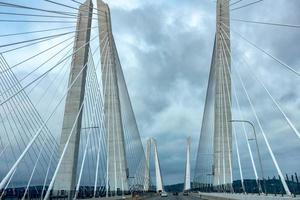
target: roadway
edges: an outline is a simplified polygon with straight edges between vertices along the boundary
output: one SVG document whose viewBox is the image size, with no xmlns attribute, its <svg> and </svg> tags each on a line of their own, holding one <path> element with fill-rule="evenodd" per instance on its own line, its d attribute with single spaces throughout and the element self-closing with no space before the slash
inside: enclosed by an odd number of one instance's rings
<svg viewBox="0 0 300 200">
<path fill-rule="evenodd" d="M 264 195 L 258 195 L 252 194 L 254 195 L 232 194 L 224 194 L 216 193 L 204 194 L 206 193 L 201 194 L 202 198 L 200 198 L 200 195 L 192 193 L 187 196 L 182 196 L 184 195 L 180 194 L 177 196 L 172 195 L 172 193 L 168 193 L 168 197 L 163 197 L 157 196 L 149 198 L 146 199 L 149 200 L 270 200 L 300 200 L 300 198 L 298 197 L 289 197 L 285 196 L 283 197 L 279 195 L 275 196 L 271 195 L 266 196 Z"/>
<path fill-rule="evenodd" d="M 178 196 L 173 195 L 172 193 L 168 193 L 168 197 L 163 197 L 157 196 L 149 198 L 146 199 L 149 200 L 200 200 L 200 198 L 199 197 L 191 196 L 192 195 L 187 196 L 183 196 L 181 192 Z"/>
</svg>

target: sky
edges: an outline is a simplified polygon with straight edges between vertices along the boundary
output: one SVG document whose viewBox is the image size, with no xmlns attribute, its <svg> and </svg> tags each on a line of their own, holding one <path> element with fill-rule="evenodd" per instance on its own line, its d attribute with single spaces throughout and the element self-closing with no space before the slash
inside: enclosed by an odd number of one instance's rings
<svg viewBox="0 0 300 200">
<path fill-rule="evenodd" d="M 157 141 L 164 185 L 184 182 L 186 140 L 189 135 L 192 139 L 191 159 L 192 175 L 195 165 L 210 66 L 215 30 L 215 1 L 209 0 L 106 0 L 111 9 L 113 32 L 135 114 L 141 137 L 144 143 L 149 138 L 153 136 Z M 300 140 L 295 135 L 262 87 L 249 75 L 249 71 L 240 61 L 242 57 L 249 63 L 249 67 L 265 84 L 291 121 L 300 131 L 300 125 L 296 123 L 300 116 L 299 83 L 299 77 L 289 71 L 242 40 L 235 32 L 231 33 L 233 58 L 232 67 L 239 70 L 244 81 L 264 129 L 280 165 L 284 173 L 300 173 L 299 160 Z M 300 71 L 300 60 L 299 56 L 300 36 L 299 29 L 283 27 L 277 27 L 232 21 L 232 30 L 238 32 L 297 71 Z M 298 10 L 300 2 L 296 0 L 279 0 L 275 2 L 271 0 L 265 0 L 258 4 L 232 12 L 231 18 L 269 22 L 292 24 L 299 24 L 300 14 Z M 239 144 L 242 157 L 242 164 L 247 178 L 254 178 L 242 133 L 241 127 L 237 125 Z M 232 74 L 233 85 L 236 89 L 241 102 L 241 106 L 246 118 L 255 122 L 255 119 L 235 73 Z M 260 132 L 258 130 L 258 138 L 263 157 L 263 163 L 269 176 L 274 176 L 276 172 Z M 4 54 L 10 65 L 16 64 L 16 56 L 21 60 L 36 52 L 46 48 L 49 42 L 29 51 Z M 8 24 L 8 30 L 2 30 L 1 33 L 40 29 L 47 27 L 47 24 L 38 25 L 33 23 L 19 26 Z M 38 110 L 44 115 L 49 112 L 49 107 L 45 103 L 38 106 Z M 43 84 L 31 95 L 33 99 L 47 87 Z M 21 68 L 14 71 L 20 77 L 24 76 L 28 68 Z M 38 60 L 28 63 L 27 67 L 37 65 L 42 60 L 46 60 L 46 55 Z M 28 1 L 27 5 L 46 6 L 40 1 Z M 238 118 L 237 106 L 233 103 L 233 116 Z M 57 93 L 57 89 L 48 92 L 50 96 Z M 236 6 L 243 5 L 252 0 L 245 0 Z M 63 0 L 67 4 L 74 5 L 68 0 Z M 237 171 L 236 158 L 233 167 Z M 63 84 L 56 88 L 62 90 Z M 234 177 L 238 178 L 238 174 L 234 173 Z M 6 43 L 10 40 L 0 40 Z M 54 127 L 57 122 L 52 122 Z"/>
<path fill-rule="evenodd" d="M 192 136 L 192 168 L 194 168 L 196 157 L 211 59 L 215 29 L 215 2 L 210 0 L 166 1 L 133 1 L 112 0 L 107 2 L 111 8 L 114 35 L 123 67 L 125 76 L 142 138 L 153 137 L 157 139 L 163 177 L 165 183 L 170 184 L 183 182 L 185 165 L 186 137 Z M 245 58 L 256 75 L 262 80 L 288 116 L 298 129 L 300 128 L 297 122 L 300 105 L 298 90 L 298 77 L 285 69 L 276 62 L 255 49 L 239 38 L 237 34 L 232 33 L 233 66 L 239 70 L 244 80 L 257 112 L 262 122 L 266 134 L 282 168 L 283 172 L 290 173 L 299 172 L 299 155 L 295 152 L 299 151 L 300 141 L 293 133 L 264 90 L 259 84 L 248 76 L 247 68 L 241 66 L 241 57 Z M 236 31 L 299 71 L 300 59 L 297 55 L 299 50 L 299 30 L 295 29 L 237 22 L 232 21 L 232 30 Z M 257 21 L 293 24 L 299 24 L 299 11 L 300 2 L 295 0 L 289 1 L 281 0 L 275 1 L 266 0 L 258 4 L 232 12 L 232 18 Z M 243 137 L 238 135 L 244 173 L 249 178 L 254 177 Z M 242 109 L 248 119 L 254 121 L 255 120 L 236 75 L 233 75 L 233 82 L 240 97 Z M 266 174 L 272 176 L 277 174 L 269 156 L 264 141 L 259 133 L 259 142 L 263 156 Z M 233 117 L 238 117 L 237 107 L 233 104 Z M 245 0 L 235 7 L 243 5 L 252 1 Z M 242 134 L 240 126 L 236 125 L 236 129 Z M 237 165 L 235 161 L 233 168 L 237 171 Z M 236 172 L 234 177 L 239 178 Z"/>
</svg>

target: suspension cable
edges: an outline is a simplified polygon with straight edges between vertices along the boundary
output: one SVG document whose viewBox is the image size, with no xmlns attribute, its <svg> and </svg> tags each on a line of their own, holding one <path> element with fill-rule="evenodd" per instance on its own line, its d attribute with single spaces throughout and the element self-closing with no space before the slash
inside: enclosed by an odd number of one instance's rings
<svg viewBox="0 0 300 200">
<path fill-rule="evenodd" d="M 236 31 L 232 30 L 232 31 L 238 35 L 244 40 L 252 46 L 256 48 L 256 49 L 260 51 L 271 58 L 278 63 L 284 67 L 298 76 L 300 76 L 300 73 L 295 70 L 287 64 L 282 61 L 269 53 L 263 49 L 258 46 L 254 43 L 249 40 Z M 226 26 L 226 28 L 230 28 L 228 26 L 223 23 L 224 26 Z M 229 38 L 229 36 L 225 34 L 226 37 Z"/>
<path fill-rule="evenodd" d="M 2 190 L 4 186 L 7 182 L 9 178 L 10 178 L 12 174 L 18 166 L 21 161 L 22 161 L 26 154 L 29 150 L 33 144 L 40 134 L 43 129 L 54 114 L 59 106 L 65 98 L 69 91 L 73 86 L 78 78 L 86 67 L 88 65 L 86 64 L 85 64 L 80 71 L 68 88 L 66 92 L 65 92 L 63 96 L 60 100 L 56 105 L 54 109 L 40 128 L 35 134 L 31 141 L 28 144 L 25 149 L 20 156 L 13 166 L 7 174 L 2 180 L 0 183 L 0 190 Z M 53 182 L 51 182 L 49 187 L 47 193 L 49 196 L 48 191 L 49 193 L 51 189 L 49 189 L 51 185 L 51 183 L 53 187 Z M 80 110 L 82 110 L 83 104 L 84 106 L 84 101 L 82 102 Z M 74 127 L 74 123 L 73 126 L 70 136 L 72 135 Z M 85 44 L 83 45 L 85 46 L 90 43 L 91 40 Z M 79 113 L 81 112 L 78 112 L 77 118 L 79 117 Z M 75 121 L 75 125 L 77 120 L 77 119 Z M 47 199 L 46 196 L 45 199 Z M 69 138 L 68 141 L 70 138 L 69 136 Z"/>
<path fill-rule="evenodd" d="M 257 170 L 255 164 L 255 162 L 253 156 L 252 150 L 250 145 L 249 140 L 246 129 L 244 122 L 243 125 L 243 132 L 246 139 L 246 143 L 247 143 L 248 150 L 250 157 L 253 169 L 256 180 L 260 179 L 258 177 Z M 240 117 L 243 118 L 244 118 L 243 114 L 242 113 L 239 101 L 237 95 L 236 89 L 237 88 L 233 87 L 234 96 L 238 107 Z M 221 38 L 224 42 L 226 40 L 224 39 L 222 31 L 219 33 L 221 34 Z M 225 49 L 223 43 L 221 43 L 222 45 L 222 50 L 225 51 Z M 231 79 L 232 79 L 231 74 L 230 72 L 229 74 Z M 227 63 L 227 66 L 229 69 L 228 65 Z"/>
<path fill-rule="evenodd" d="M 76 26 L 69 26 L 65 27 L 55 28 L 50 29 L 38 30 L 26 32 L 14 33 L 4 34 L 0 35 L 0 37 L 7 37 L 12 36 L 23 35 L 36 33 L 47 32 L 61 30 L 65 29 L 76 28 Z"/>
<path fill-rule="evenodd" d="M 8 101 L 19 93 L 23 91 L 28 87 L 41 78 L 46 75 L 55 68 L 61 63 L 70 57 L 75 54 L 84 47 L 96 38 L 98 36 L 96 36 L 89 41 L 80 47 L 70 55 L 62 60 L 61 62 L 55 65 L 41 75 L 29 83 L 16 93 L 6 99 L 0 103 L 0 106 L 7 102 Z"/>
<path fill-rule="evenodd" d="M 44 0 L 44 1 L 54 4 L 64 7 L 76 10 L 77 11 L 81 11 L 79 8 L 73 7 L 65 4 L 50 0 Z M 106 13 L 104 11 L 96 9 L 97 10 L 102 13 Z M 91 13 L 94 14 L 98 16 L 99 15 L 101 14 L 97 13 L 93 13 L 95 12 Z M 80 4 L 84 6 L 86 5 L 84 4 Z M 90 7 L 88 8 L 92 8 L 94 9 L 96 8 Z"/>
<path fill-rule="evenodd" d="M 251 73 L 255 80 L 260 83 L 260 84 L 264 89 L 272 101 L 275 105 L 278 110 L 283 116 L 287 123 L 293 131 L 298 138 L 300 138 L 300 134 L 296 127 L 295 126 L 291 121 L 284 111 L 283 110 L 277 101 L 272 95 L 265 85 L 253 72 L 250 68 L 249 64 L 243 59 L 245 64 L 248 68 L 248 69 Z"/>
<path fill-rule="evenodd" d="M 61 15 L 76 16 L 77 16 L 77 13 L 64 12 L 60 11 L 50 10 L 46 9 L 38 8 L 27 6 L 22 5 L 13 3 L 9 3 L 0 1 L 0 6 L 7 7 L 11 7 L 15 8 L 26 9 L 31 10 L 44 12 L 57 14 Z"/>
<path fill-rule="evenodd" d="M 265 0 L 258 0 L 253 2 L 252 2 L 242 6 L 231 9 L 229 10 L 232 11 L 239 10 L 240 9 L 251 6 L 252 5 L 256 4 Z"/>
<path fill-rule="evenodd" d="M 262 134 L 267 147 L 274 164 L 279 175 L 283 186 L 285 190 L 287 195 L 291 195 L 291 193 L 288 187 L 281 170 L 279 166 L 269 142 L 263 129 L 262 126 L 261 122 L 258 117 L 255 109 L 251 99 L 245 87 L 244 82 L 241 77 L 238 71 L 239 70 L 234 70 L 236 71 L 242 86 L 244 90 L 250 105 L 256 119 L 260 128 Z M 228 45 L 227 47 L 225 42 L 225 46 L 227 51 L 231 56 L 230 50 L 229 52 Z"/>
<path fill-rule="evenodd" d="M 44 200 L 46 200 L 49 198 L 50 192 L 52 189 L 54 185 L 54 182 L 58 173 L 58 171 L 60 168 L 61 164 L 66 152 L 66 150 L 68 146 L 72 136 L 75 131 L 74 130 L 78 120 L 81 112 L 83 108 L 83 106 L 86 102 L 86 97 L 89 95 L 85 95 L 83 102 L 82 102 L 76 117 L 71 129 L 70 133 L 67 139 L 66 143 L 64 147 L 61 155 L 57 166 L 55 170 L 54 174 L 47 190 L 47 192 L 44 198 Z M 73 82 L 70 86 L 67 92 L 71 89 L 73 85 L 76 81 L 79 76 L 80 76 L 83 71 L 87 66 L 88 63 L 87 62 L 78 74 L 76 78 L 75 78 Z M 96 51 L 92 53 L 94 54 Z M 67 94 L 66 92 L 65 96 Z"/>
<path fill-rule="evenodd" d="M 296 28 L 300 28 L 300 25 L 294 24 L 277 23 L 271 22 L 269 22 L 255 21 L 242 19 L 231 18 L 232 21 L 241 22 L 249 23 L 254 24 L 268 25 L 275 26 L 283 27 Z"/>
<path fill-rule="evenodd" d="M 230 6 L 232 6 L 239 3 L 243 1 L 244 0 L 238 0 L 232 3 L 230 3 Z"/>
</svg>

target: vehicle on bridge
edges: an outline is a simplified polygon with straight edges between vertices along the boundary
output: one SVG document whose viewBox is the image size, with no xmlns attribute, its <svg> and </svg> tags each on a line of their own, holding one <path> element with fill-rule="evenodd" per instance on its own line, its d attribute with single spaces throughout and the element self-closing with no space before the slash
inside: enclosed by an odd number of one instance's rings
<svg viewBox="0 0 300 200">
<path fill-rule="evenodd" d="M 168 197 L 168 193 L 163 191 L 162 193 L 161 191 L 161 197 Z"/>
<path fill-rule="evenodd" d="M 173 196 L 178 196 L 178 192 L 173 192 Z"/>
</svg>

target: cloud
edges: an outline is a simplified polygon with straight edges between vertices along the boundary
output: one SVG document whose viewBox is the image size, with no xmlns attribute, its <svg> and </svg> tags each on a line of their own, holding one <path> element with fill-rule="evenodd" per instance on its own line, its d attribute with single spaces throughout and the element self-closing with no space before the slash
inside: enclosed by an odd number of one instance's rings
<svg viewBox="0 0 300 200">
<path fill-rule="evenodd" d="M 185 138 L 190 134 L 193 139 L 193 152 L 192 157 L 195 159 L 201 125 L 201 120 L 208 78 L 215 28 L 215 4 L 207 1 L 172 1 L 172 5 L 166 2 L 161 5 L 151 4 L 147 2 L 142 5 L 138 6 L 131 10 L 115 7 L 112 10 L 115 38 L 117 38 L 117 43 L 134 109 L 136 113 L 141 134 L 143 138 L 154 136 L 158 142 L 163 174 L 166 183 L 183 182 L 185 156 L 184 152 Z M 236 34 L 232 33 L 233 67 L 238 68 L 246 84 L 247 89 L 262 122 L 264 128 L 282 168 L 290 173 L 297 170 L 296 165 L 286 166 L 282 161 L 281 152 L 290 152 L 300 144 L 296 141 L 289 149 L 284 142 L 279 147 L 278 142 L 285 139 L 285 134 L 294 137 L 284 120 L 262 87 L 248 75 L 249 73 L 240 60 L 242 56 L 249 62 L 250 67 L 265 84 L 289 116 L 296 122 L 298 114 L 292 110 L 299 107 L 298 96 L 295 92 L 295 84 L 296 78 L 281 66 L 240 39 Z M 294 30 L 258 25 L 244 24 L 232 21 L 232 29 L 241 33 L 260 46 L 295 67 L 299 66 L 299 59 L 297 55 L 298 31 Z M 265 2 L 255 6 L 239 10 L 232 13 L 232 17 L 237 18 L 261 21 L 270 21 L 286 23 L 291 22 L 297 23 L 297 12 L 284 12 L 287 10 L 296 8 L 299 2 L 290 2 L 281 1 L 277 3 Z M 247 118 L 256 121 L 234 71 L 233 73 L 233 82 L 237 89 L 242 108 Z M 265 170 L 270 174 L 276 173 L 262 138 L 258 130 L 260 143 L 270 170 Z M 248 158 L 247 149 L 242 148 L 243 162 L 247 163 Z M 248 172 L 249 177 L 253 176 L 250 165 L 244 165 L 244 170 Z M 123 45 L 127 38 L 131 38 L 131 43 L 127 42 L 125 48 Z M 286 90 L 278 90 L 284 85 Z M 280 127 L 286 127 L 286 129 L 279 131 Z M 280 14 L 273 17 L 275 11 Z M 292 96 L 295 101 L 289 103 Z"/>
<path fill-rule="evenodd" d="M 113 31 L 132 103 L 136 116 L 141 136 L 143 141 L 150 137 L 155 137 L 157 141 L 163 176 L 165 185 L 183 181 L 186 138 L 192 136 L 192 167 L 194 169 L 200 132 L 215 32 L 215 2 L 210 0 L 191 0 L 187 1 L 177 0 L 142 0 L 108 0 L 111 10 Z M 299 152 L 299 140 L 293 133 L 261 86 L 250 76 L 249 69 L 255 73 L 264 83 L 289 117 L 296 124 L 299 117 L 300 101 L 297 92 L 300 88 L 297 77 L 270 58 L 249 45 L 233 32 L 231 33 L 233 58 L 232 67 L 239 70 L 272 147 L 281 167 L 289 173 L 299 170 L 298 156 L 293 152 Z M 298 55 L 300 42 L 298 29 L 281 28 L 263 25 L 249 24 L 231 21 L 232 30 L 238 31 L 244 36 L 300 72 L 300 60 Z M 300 2 L 279 0 L 275 1 L 268 1 L 232 12 L 232 18 L 246 19 L 260 21 L 297 24 L 300 16 L 298 10 Z M 242 110 L 246 118 L 254 122 L 258 132 L 259 142 L 264 159 L 264 164 L 267 168 L 266 173 L 272 175 L 276 173 L 273 166 L 254 116 L 234 70 L 232 74 L 233 84 L 238 94 Z M 52 44 L 48 42 L 27 50 L 5 55 L 9 63 L 13 64 L 18 60 L 22 60 Z M 239 143 L 243 167 L 248 177 L 253 177 L 244 138 L 240 137 Z M 49 24 L 35 24 L 18 26 L 9 24 L 3 33 L 35 30 L 49 28 Z M 16 74 L 20 77 L 48 58 L 50 53 L 15 70 Z M 47 81 L 32 94 L 33 101 L 37 99 L 47 85 Z M 54 93 L 62 96 L 61 86 L 57 86 L 48 91 L 50 96 Z M 47 116 L 48 104 L 44 103 L 38 109 Z M 233 117 L 240 117 L 235 103 L 233 100 Z M 55 133 L 59 134 L 57 122 L 53 122 Z M 15 40 L 1 39 L 1 43 L 13 42 Z M 242 57 L 249 63 L 249 68 L 245 67 Z M 34 5 L 36 1 L 27 1 L 28 5 Z M 43 3 L 36 5 L 41 7 L 50 6 Z M 52 79 L 58 74 L 59 70 L 51 75 Z M 51 27 L 62 27 L 62 24 L 56 25 L 52 24 Z M 242 135 L 240 127 L 237 127 L 239 136 Z M 97 47 L 97 40 L 92 47 Z M 51 55 L 58 50 L 54 49 Z"/>
</svg>

